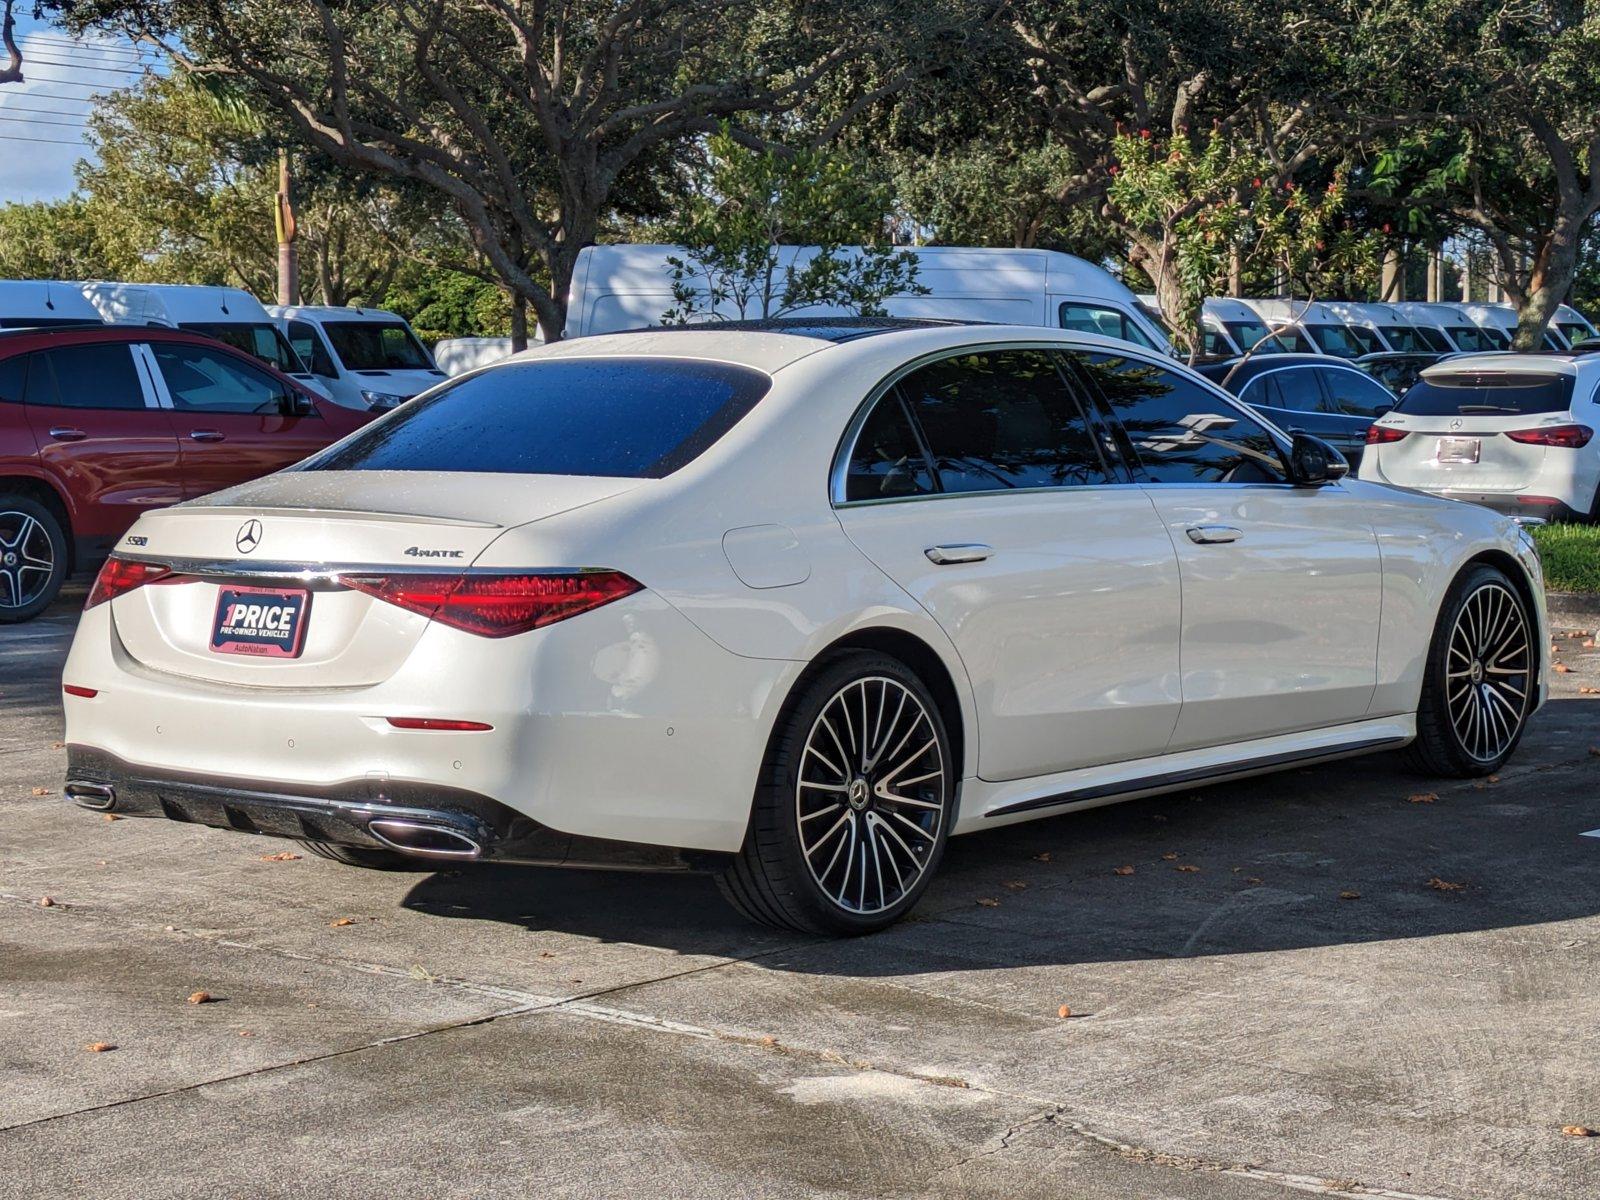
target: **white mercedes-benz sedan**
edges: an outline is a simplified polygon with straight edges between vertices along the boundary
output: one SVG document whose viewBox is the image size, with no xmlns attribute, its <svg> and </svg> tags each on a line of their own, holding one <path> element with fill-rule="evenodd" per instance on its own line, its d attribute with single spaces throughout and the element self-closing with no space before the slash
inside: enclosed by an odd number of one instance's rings
<svg viewBox="0 0 1600 1200">
<path fill-rule="evenodd" d="M 1545 692 L 1548 648 L 1539 560 L 1520 526 L 1490 510 L 1347 478 L 1344 460 L 1315 438 L 1287 435 L 1174 361 L 1119 341 L 1037 328 L 859 320 L 660 330 L 563 341 L 453 380 L 285 472 L 139 519 L 95 582 L 64 675 L 70 797 L 84 807 L 297 839 L 335 860 L 370 867 L 462 860 L 710 869 L 742 912 L 777 926 L 834 933 L 871 932 L 906 914 L 928 885 L 949 836 L 1179 788 L 1406 745 L 1416 768 L 1445 776 L 1487 775 L 1507 760 Z"/>
</svg>

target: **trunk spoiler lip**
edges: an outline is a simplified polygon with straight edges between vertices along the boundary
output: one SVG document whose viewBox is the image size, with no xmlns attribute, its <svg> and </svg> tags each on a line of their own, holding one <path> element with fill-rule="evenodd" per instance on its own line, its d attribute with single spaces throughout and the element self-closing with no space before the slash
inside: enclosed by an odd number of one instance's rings
<svg viewBox="0 0 1600 1200">
<path fill-rule="evenodd" d="M 197 504 L 192 507 L 185 505 L 173 506 L 174 511 L 181 508 L 191 513 L 226 515 L 241 514 L 306 519 L 331 518 L 357 523 L 368 522 L 383 524 L 428 524 L 441 526 L 491 530 L 507 528 L 503 523 L 467 518 L 319 506 Z"/>
</svg>

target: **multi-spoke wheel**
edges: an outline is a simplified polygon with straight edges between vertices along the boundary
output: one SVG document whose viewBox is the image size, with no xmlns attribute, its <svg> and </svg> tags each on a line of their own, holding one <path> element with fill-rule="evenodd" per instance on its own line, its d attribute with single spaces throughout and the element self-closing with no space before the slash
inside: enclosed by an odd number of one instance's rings
<svg viewBox="0 0 1600 1200">
<path fill-rule="evenodd" d="M 890 925 L 917 901 L 942 853 L 953 812 L 955 781 L 947 734 L 937 705 L 922 681 L 899 661 L 880 654 L 855 652 L 834 661 L 812 678 L 779 721 L 756 794 L 751 826 L 743 852 L 721 879 L 724 892 L 740 911 L 764 923 L 815 932 L 864 933 Z"/>
<path fill-rule="evenodd" d="M 58 593 L 66 573 L 66 543 L 59 521 L 51 511 L 29 497 L 12 494 L 0 494 L 0 623 L 28 620 L 45 609 Z"/>
<path fill-rule="evenodd" d="M 1493 772 L 1508 758 L 1520 738 L 1538 686 L 1538 645 L 1532 620 L 1519 593 L 1502 571 L 1482 564 L 1465 572 L 1452 588 L 1441 611 L 1428 658 L 1418 718 L 1418 737 L 1411 750 L 1414 764 L 1435 774 L 1470 776 Z"/>
</svg>

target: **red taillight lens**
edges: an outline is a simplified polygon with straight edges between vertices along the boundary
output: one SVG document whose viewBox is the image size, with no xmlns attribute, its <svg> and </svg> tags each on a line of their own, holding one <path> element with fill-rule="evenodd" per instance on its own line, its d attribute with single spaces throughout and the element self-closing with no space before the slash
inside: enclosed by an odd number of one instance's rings
<svg viewBox="0 0 1600 1200">
<path fill-rule="evenodd" d="M 165 565 L 111 557 L 104 562 L 85 603 L 86 610 L 94 607 L 141 586 L 171 575 L 172 569 Z"/>
<path fill-rule="evenodd" d="M 1574 449 L 1582 448 L 1592 439 L 1594 431 L 1590 428 L 1579 424 L 1561 424 L 1526 430 L 1508 431 L 1505 436 L 1519 443 Z"/>
<path fill-rule="evenodd" d="M 529 573 L 352 575 L 341 577 L 346 585 L 376 598 L 480 636 L 504 637 L 546 626 L 612 602 L 642 589 L 642 585 L 621 572 L 603 570 L 553 573 Z"/>
<path fill-rule="evenodd" d="M 75 697 L 84 698 L 95 698 L 98 694 L 98 690 L 77 685 L 63 683 L 63 691 L 67 694 Z"/>
<path fill-rule="evenodd" d="M 406 730 L 467 732 L 472 731 L 491 731 L 494 727 L 487 723 L 466 720 L 427 718 L 388 717 L 387 722 L 393 727 Z"/>
<path fill-rule="evenodd" d="M 1365 440 L 1368 445 L 1398 442 L 1408 436 L 1409 431 L 1389 426 L 1374 424 L 1368 427 Z"/>
</svg>

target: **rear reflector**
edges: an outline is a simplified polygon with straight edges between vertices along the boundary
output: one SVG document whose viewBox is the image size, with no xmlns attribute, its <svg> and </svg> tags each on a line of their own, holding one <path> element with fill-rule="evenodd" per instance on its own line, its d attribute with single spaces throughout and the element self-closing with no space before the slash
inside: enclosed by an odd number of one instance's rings
<svg viewBox="0 0 1600 1200">
<path fill-rule="evenodd" d="M 1525 430 L 1509 431 L 1504 435 L 1518 443 L 1575 449 L 1582 448 L 1592 439 L 1594 430 L 1581 424 L 1561 424 Z"/>
<path fill-rule="evenodd" d="M 75 697 L 86 698 L 95 698 L 98 694 L 98 690 L 77 685 L 67 684 L 63 683 L 63 691 L 67 694 Z"/>
<path fill-rule="evenodd" d="M 505 637 L 553 624 L 642 590 L 642 585 L 621 572 L 604 570 L 533 573 L 413 574 L 366 574 L 341 576 L 343 584 L 383 601 L 482 637 Z"/>
<path fill-rule="evenodd" d="M 169 566 L 133 560 L 110 557 L 103 563 L 85 603 L 86 610 L 147 584 L 171 575 L 172 571 Z"/>
<path fill-rule="evenodd" d="M 400 717 L 388 717 L 387 721 L 392 727 L 409 730 L 452 731 L 490 731 L 494 727 L 486 723 L 464 720 Z"/>
<path fill-rule="evenodd" d="M 1368 427 L 1365 440 L 1367 444 L 1386 444 L 1400 441 L 1407 437 L 1409 431 L 1389 426 L 1374 424 Z"/>
<path fill-rule="evenodd" d="M 1536 495 L 1518 495 L 1517 499 L 1519 503 L 1530 506 L 1553 507 L 1561 503 L 1556 498 Z"/>
</svg>

